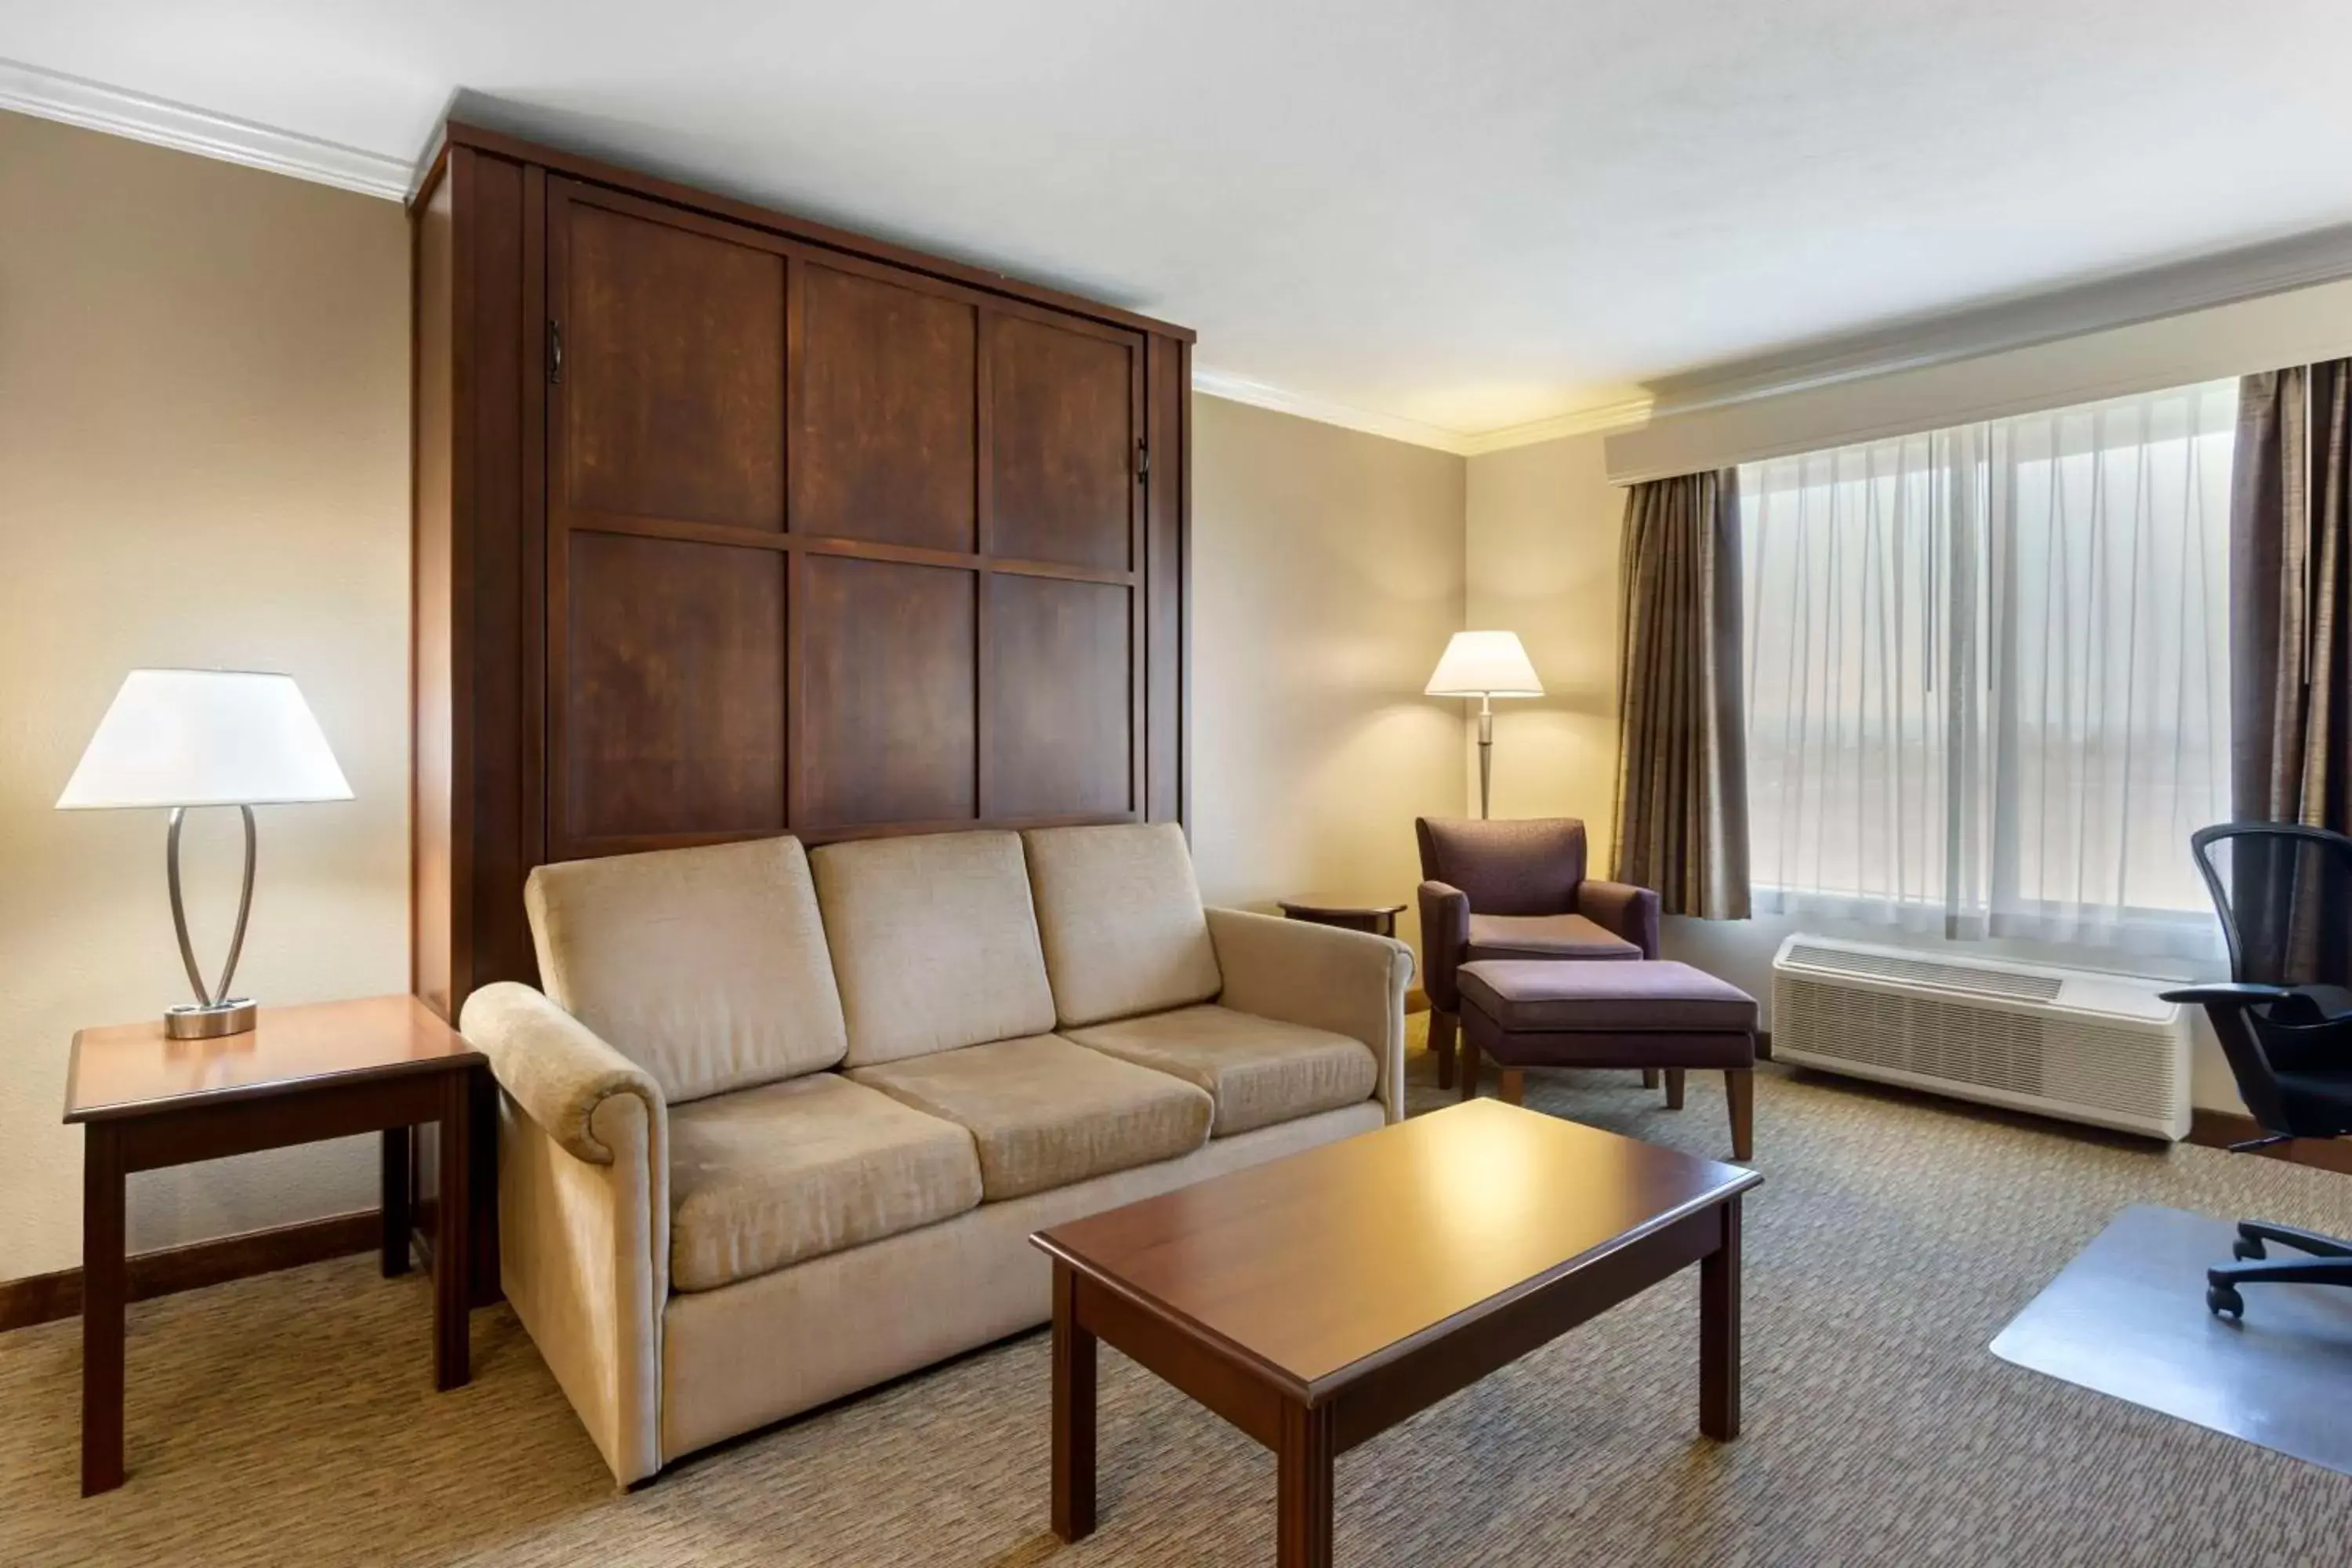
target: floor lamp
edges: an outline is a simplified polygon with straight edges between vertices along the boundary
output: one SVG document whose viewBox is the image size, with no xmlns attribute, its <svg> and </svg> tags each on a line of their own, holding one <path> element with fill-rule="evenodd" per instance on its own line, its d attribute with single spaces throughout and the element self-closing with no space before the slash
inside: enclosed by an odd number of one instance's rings
<svg viewBox="0 0 2352 1568">
<path fill-rule="evenodd" d="M 1517 635 L 1508 631 L 1465 631 L 1454 633 L 1424 690 L 1427 696 L 1479 699 L 1479 803 L 1482 820 L 1489 816 L 1492 742 L 1493 738 L 1491 699 L 1541 697 L 1544 689 Z"/>
</svg>

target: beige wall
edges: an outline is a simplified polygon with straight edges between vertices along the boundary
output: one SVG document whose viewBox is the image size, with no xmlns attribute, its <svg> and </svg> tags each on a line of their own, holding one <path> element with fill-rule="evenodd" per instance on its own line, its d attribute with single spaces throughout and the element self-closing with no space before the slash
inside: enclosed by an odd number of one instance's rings
<svg viewBox="0 0 2352 1568">
<path fill-rule="evenodd" d="M 1192 398 L 1193 847 L 1203 893 L 1211 901 L 1261 905 L 1295 891 L 1409 902 L 1419 879 L 1412 817 L 1463 811 L 1459 704 L 1420 695 L 1448 637 L 1463 625 L 1464 458 L 1208 396 Z"/>
<path fill-rule="evenodd" d="M 1474 628 L 1511 630 L 1519 636 L 1547 690 L 1544 699 L 1496 702 L 1492 812 L 1497 818 L 1565 815 L 1586 821 L 1594 868 L 1606 868 L 1612 830 L 1617 745 L 1618 524 L 1623 496 L 1605 478 L 1601 437 L 1590 434 L 1469 458 L 1465 510 L 1466 624 Z M 1476 809 L 1475 720 L 1465 722 L 1469 802 Z"/>
<path fill-rule="evenodd" d="M 259 888 L 238 989 L 273 1003 L 406 989 L 407 272 L 404 218 L 397 205 L 0 111 L 0 1279 L 79 1262 L 80 1139 L 59 1123 L 68 1040 L 76 1026 L 147 1018 L 186 996 L 164 900 L 161 812 L 57 813 L 51 805 L 124 671 L 137 665 L 212 665 L 287 670 L 299 680 L 354 787 L 351 804 L 262 809 Z M 371 1149 L 348 1142 L 133 1178 L 131 1241 L 141 1249 L 373 1205 Z M 191 823 L 191 896 L 203 962 L 216 968 L 234 894 L 234 818 Z"/>
</svg>

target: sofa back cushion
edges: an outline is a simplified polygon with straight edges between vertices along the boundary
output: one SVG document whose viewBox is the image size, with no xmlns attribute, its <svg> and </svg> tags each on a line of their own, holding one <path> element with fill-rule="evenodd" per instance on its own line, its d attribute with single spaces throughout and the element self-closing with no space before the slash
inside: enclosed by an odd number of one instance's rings
<svg viewBox="0 0 2352 1568">
<path fill-rule="evenodd" d="M 1011 832 L 973 832 L 841 842 L 817 848 L 811 860 L 847 1025 L 847 1066 L 863 1067 L 1052 1030 L 1055 1018 L 1019 837 Z"/>
<path fill-rule="evenodd" d="M 545 865 L 530 872 L 524 892 L 543 985 L 551 998 L 652 1076 L 668 1101 L 682 1102 L 824 1068 L 841 1061 L 847 1045 L 845 1021 L 805 853 L 797 838 L 784 837 Z"/>
<path fill-rule="evenodd" d="M 1024 835 L 1047 969 L 1061 1026 L 1074 1027 L 1205 1002 L 1220 993 L 1222 981 L 1183 833 L 1174 823 L 1036 829 Z"/>
</svg>

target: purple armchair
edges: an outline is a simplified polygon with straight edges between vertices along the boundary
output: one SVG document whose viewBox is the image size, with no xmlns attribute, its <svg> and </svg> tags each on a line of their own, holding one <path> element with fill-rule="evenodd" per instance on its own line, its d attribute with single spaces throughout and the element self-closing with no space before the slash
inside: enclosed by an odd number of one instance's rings
<svg viewBox="0 0 2352 1568">
<path fill-rule="evenodd" d="M 1455 971 L 1464 963 L 1485 959 L 1550 959 L 1567 961 L 1654 960 L 1658 955 L 1659 897 L 1652 890 L 1586 877 L 1586 838 L 1580 820 L 1566 818 L 1501 821 L 1417 818 L 1416 826 L 1423 879 L 1418 891 L 1425 986 L 1432 1006 L 1430 1046 L 1438 1059 L 1440 1087 L 1452 1087 L 1460 1006 Z"/>
</svg>

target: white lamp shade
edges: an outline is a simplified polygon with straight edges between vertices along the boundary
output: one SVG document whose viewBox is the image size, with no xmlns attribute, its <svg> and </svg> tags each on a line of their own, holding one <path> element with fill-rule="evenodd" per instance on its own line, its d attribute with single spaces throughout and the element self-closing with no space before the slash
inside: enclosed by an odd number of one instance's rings
<svg viewBox="0 0 2352 1568">
<path fill-rule="evenodd" d="M 1454 634 L 1425 689 L 1425 695 L 1439 697 L 1541 697 L 1545 691 L 1517 635 L 1508 631 L 1464 631 Z"/>
<path fill-rule="evenodd" d="M 57 804 L 59 810 L 276 804 L 351 799 L 351 789 L 313 714 L 291 678 L 282 674 L 180 669 L 131 670 L 109 708 Z"/>
</svg>

